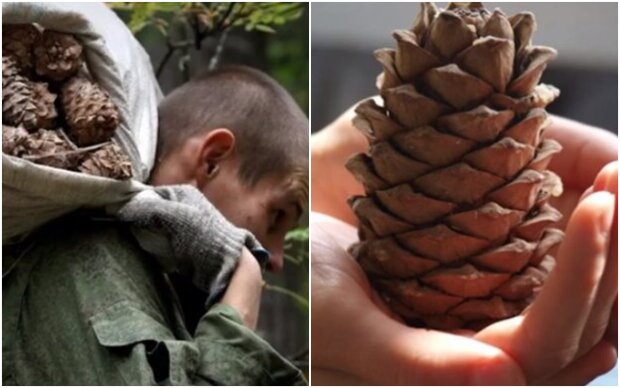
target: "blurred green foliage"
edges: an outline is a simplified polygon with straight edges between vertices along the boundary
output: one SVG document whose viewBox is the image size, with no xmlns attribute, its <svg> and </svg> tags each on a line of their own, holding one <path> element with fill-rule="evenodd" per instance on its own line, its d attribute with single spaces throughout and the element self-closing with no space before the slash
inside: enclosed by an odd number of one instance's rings
<svg viewBox="0 0 620 388">
<path fill-rule="evenodd" d="M 308 115 L 309 111 L 309 59 L 308 55 L 309 49 L 309 33 L 308 18 L 300 18 L 284 25 L 279 29 L 278 33 L 267 37 L 268 41 L 267 48 L 267 58 L 270 68 L 270 74 L 288 90 Z M 304 8 L 304 12 L 307 12 L 307 8 Z"/>
<path fill-rule="evenodd" d="M 271 33 L 275 32 L 274 27 L 301 17 L 302 7 L 300 3 L 238 2 L 211 2 L 207 3 L 199 2 L 109 2 L 109 6 L 116 10 L 131 11 L 131 16 L 128 22 L 129 28 L 135 33 L 150 25 L 157 27 L 164 35 L 168 35 L 168 28 L 171 22 L 186 22 L 196 29 L 200 34 L 217 33 L 231 27 L 243 27 L 247 31 L 256 30 Z"/>
<path fill-rule="evenodd" d="M 164 38 L 168 51 L 155 70 L 158 78 L 162 73 L 164 68 L 175 52 L 179 51 L 183 53 L 179 60 L 179 69 L 184 72 L 185 80 L 189 79 L 190 48 L 201 49 L 206 38 L 212 37 L 218 39 L 218 44 L 209 63 L 209 68 L 216 67 L 229 31 L 238 28 L 242 28 L 248 32 L 258 31 L 265 33 L 276 33 L 275 28 L 300 18 L 304 10 L 304 4 L 300 3 L 230 2 L 177 2 L 112 2 L 107 4 L 115 10 L 133 32 L 137 34 L 149 27 L 153 27 L 159 31 Z"/>
<path fill-rule="evenodd" d="M 307 269 L 309 265 L 309 227 L 300 227 L 287 233 L 285 238 L 284 257 L 287 262 L 286 265 L 294 265 L 301 269 Z M 291 299 L 302 313 L 307 314 L 309 306 L 308 295 L 309 284 L 307 280 L 298 285 L 297 289 L 292 290 L 287 288 L 284 288 L 274 284 L 266 284 L 266 289 L 272 291 L 279 292 L 291 298 Z"/>
</svg>

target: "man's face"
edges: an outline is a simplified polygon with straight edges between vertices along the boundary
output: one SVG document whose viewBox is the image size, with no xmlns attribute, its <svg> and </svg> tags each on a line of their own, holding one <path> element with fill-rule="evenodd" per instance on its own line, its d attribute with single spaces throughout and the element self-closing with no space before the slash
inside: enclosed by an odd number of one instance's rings
<svg viewBox="0 0 620 388">
<path fill-rule="evenodd" d="M 267 268 L 273 271 L 279 271 L 283 265 L 283 255 L 284 239 L 287 232 L 297 226 L 303 207 L 302 200 L 295 189 L 295 183 L 290 176 L 280 176 L 268 175 L 260 180 L 252 187 L 248 187 L 239 179 L 238 170 L 238 164 L 233 159 L 226 163 L 222 163 L 220 172 L 206 184 L 199 188 L 214 206 L 232 223 L 253 233 L 260 242 L 270 252 L 271 258 Z"/>
</svg>

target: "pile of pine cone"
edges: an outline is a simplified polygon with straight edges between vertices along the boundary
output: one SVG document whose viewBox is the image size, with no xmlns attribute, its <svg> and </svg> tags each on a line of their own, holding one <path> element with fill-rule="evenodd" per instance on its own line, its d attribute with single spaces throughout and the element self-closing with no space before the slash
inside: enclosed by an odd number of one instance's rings
<svg viewBox="0 0 620 388">
<path fill-rule="evenodd" d="M 131 164 L 126 154 L 111 140 L 119 123 L 118 111 L 106 91 L 93 81 L 83 58 L 83 46 L 72 34 L 42 29 L 34 24 L 6 24 L 1 27 L 3 31 L 2 54 L 2 123 L 2 149 L 4 153 L 48 166 L 116 179 L 127 179 L 132 177 Z"/>
</svg>

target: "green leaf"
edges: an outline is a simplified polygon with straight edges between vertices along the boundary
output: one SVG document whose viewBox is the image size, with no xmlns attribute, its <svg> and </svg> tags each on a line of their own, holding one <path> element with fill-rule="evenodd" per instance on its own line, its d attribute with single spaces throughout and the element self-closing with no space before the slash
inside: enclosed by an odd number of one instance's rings
<svg viewBox="0 0 620 388">
<path fill-rule="evenodd" d="M 306 241 L 306 243 L 309 239 L 309 228 L 307 227 L 300 227 L 302 228 L 297 228 L 292 230 L 287 233 L 285 239 L 288 241 Z"/>
<path fill-rule="evenodd" d="M 255 26 L 256 30 L 267 33 L 274 33 L 276 32 L 275 29 L 274 29 L 267 25 L 263 24 L 258 24 Z"/>
</svg>

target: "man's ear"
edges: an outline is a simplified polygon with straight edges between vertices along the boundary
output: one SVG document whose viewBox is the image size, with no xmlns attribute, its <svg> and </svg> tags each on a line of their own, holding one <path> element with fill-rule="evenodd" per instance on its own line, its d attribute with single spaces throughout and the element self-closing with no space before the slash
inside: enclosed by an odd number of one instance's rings
<svg viewBox="0 0 620 388">
<path fill-rule="evenodd" d="M 230 130 L 223 128 L 218 128 L 210 131 L 203 139 L 199 155 L 196 178 L 200 186 L 206 181 L 211 179 L 218 173 L 221 162 L 231 157 L 233 154 L 235 146 L 235 136 Z"/>
</svg>

